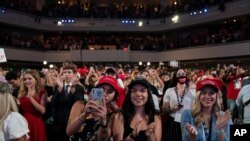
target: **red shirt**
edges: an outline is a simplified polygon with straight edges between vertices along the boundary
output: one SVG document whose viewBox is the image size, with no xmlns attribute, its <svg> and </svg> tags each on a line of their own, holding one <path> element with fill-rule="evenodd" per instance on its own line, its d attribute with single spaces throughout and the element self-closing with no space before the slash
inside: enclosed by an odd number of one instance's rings
<svg viewBox="0 0 250 141">
<path fill-rule="evenodd" d="M 235 76 L 237 77 L 233 76 L 229 76 L 229 84 L 228 82 L 226 89 L 227 87 L 227 99 L 231 99 L 236 100 L 237 98 L 242 85 L 242 80 L 240 76 Z"/>
</svg>

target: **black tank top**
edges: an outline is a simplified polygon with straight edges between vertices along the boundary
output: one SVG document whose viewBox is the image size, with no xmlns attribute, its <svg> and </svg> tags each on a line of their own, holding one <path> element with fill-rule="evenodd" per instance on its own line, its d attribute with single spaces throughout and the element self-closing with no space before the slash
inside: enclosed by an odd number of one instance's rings
<svg viewBox="0 0 250 141">
<path fill-rule="evenodd" d="M 124 130 L 123 139 L 125 139 L 131 134 L 134 129 L 130 127 L 130 123 L 129 125 L 126 121 L 124 124 Z M 146 141 L 147 140 L 146 133 L 145 135 L 146 130 L 142 130 L 138 133 L 140 134 L 136 137 L 135 137 L 134 141 Z M 154 117 L 153 120 L 148 123 L 149 124 L 153 122 L 154 122 Z"/>
</svg>

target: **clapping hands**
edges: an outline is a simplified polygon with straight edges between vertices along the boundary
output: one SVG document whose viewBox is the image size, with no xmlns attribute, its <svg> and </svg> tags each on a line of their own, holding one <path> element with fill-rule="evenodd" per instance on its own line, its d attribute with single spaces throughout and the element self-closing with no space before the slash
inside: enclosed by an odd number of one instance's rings
<svg viewBox="0 0 250 141">
<path fill-rule="evenodd" d="M 189 123 L 186 123 L 186 128 L 189 133 L 190 136 L 189 136 L 191 140 L 195 140 L 197 135 L 198 135 L 198 131 L 197 130 L 194 126 Z"/>
<path fill-rule="evenodd" d="M 217 129 L 222 130 L 220 129 L 224 129 L 224 128 L 227 123 L 231 118 L 231 112 L 230 114 L 229 110 L 225 111 L 225 114 L 223 115 L 218 112 L 219 113 L 215 113 L 217 114 L 217 118 L 216 125 Z"/>
<path fill-rule="evenodd" d="M 148 138 L 155 138 L 154 130 L 155 130 L 156 123 L 154 122 L 150 124 L 149 124 L 145 133 Z"/>
</svg>

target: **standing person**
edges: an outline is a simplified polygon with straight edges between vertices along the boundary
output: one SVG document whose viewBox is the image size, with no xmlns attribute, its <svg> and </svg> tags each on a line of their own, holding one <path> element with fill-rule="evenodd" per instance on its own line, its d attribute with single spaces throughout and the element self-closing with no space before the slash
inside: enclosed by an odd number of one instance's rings
<svg viewBox="0 0 250 141">
<path fill-rule="evenodd" d="M 182 126 L 182 135 L 183 141 L 229 141 L 230 133 L 230 124 L 232 124 L 231 116 L 229 111 L 223 112 L 221 111 L 220 92 L 222 85 L 222 81 L 218 79 L 214 78 L 207 78 L 198 82 L 196 87 L 197 93 L 191 110 L 185 110 L 182 115 L 181 128 Z"/>
<path fill-rule="evenodd" d="M 52 120 L 53 108 L 51 104 L 51 99 L 53 96 L 53 90 L 54 88 L 52 79 L 51 75 L 49 71 L 45 71 L 43 72 L 38 72 L 41 79 L 41 84 L 44 90 L 45 89 L 47 93 L 47 96 L 46 111 L 43 115 L 43 120 L 45 121 L 45 125 L 46 129 L 47 140 L 52 140 L 49 138 L 53 136 L 51 131 L 52 127 L 52 122 L 53 122 Z"/>
<path fill-rule="evenodd" d="M 20 113 L 25 117 L 28 122 L 30 133 L 29 132 L 30 139 L 28 140 L 33 141 L 45 141 L 47 140 L 45 128 L 45 123 L 44 123 L 42 115 L 44 114 L 46 110 L 45 108 L 47 100 L 47 94 L 45 90 L 43 88 L 41 84 L 41 80 L 39 75 L 37 71 L 35 70 L 27 70 L 23 75 L 21 79 L 20 92 L 18 96 L 20 104 Z"/>
<path fill-rule="evenodd" d="M 239 118 L 239 114 L 238 110 L 236 106 L 236 100 L 238 96 L 239 92 L 242 87 L 242 72 L 238 70 L 240 69 L 235 69 L 235 68 L 231 66 L 227 73 L 225 77 L 227 84 L 226 89 L 227 95 L 226 93 L 227 103 L 227 107 L 231 114 L 233 119 L 233 121 L 237 121 L 237 118 Z"/>
<path fill-rule="evenodd" d="M 164 125 L 163 126 L 165 132 L 164 132 L 163 136 L 164 140 L 175 141 L 181 141 L 181 125 L 180 127 L 181 116 L 184 109 L 191 109 L 191 107 L 194 96 L 195 89 L 191 89 L 187 86 L 187 82 L 186 73 L 183 69 L 179 68 L 174 74 L 173 77 L 171 84 L 172 82 L 172 87 L 168 89 L 164 95 L 163 100 L 162 112 L 165 112 L 170 115 L 166 118 L 168 119 L 163 119 L 161 120 L 166 120 Z"/>
<path fill-rule="evenodd" d="M 249 125 L 250 121 L 250 84 L 243 86 L 239 93 L 239 94 L 236 100 L 236 103 L 239 108 L 242 109 L 242 110 L 243 114 L 242 112 L 243 123 L 247 124 L 245 123 L 248 123 Z"/>
<path fill-rule="evenodd" d="M 161 127 L 161 120 L 159 115 L 155 110 L 151 92 L 150 91 L 150 86 L 148 81 L 142 78 L 135 78 L 128 87 L 128 92 L 125 99 L 124 103 L 120 112 L 114 115 L 113 121 L 111 121 L 112 125 L 110 123 L 108 130 L 108 134 L 104 134 L 101 130 L 99 133 L 100 138 L 104 140 L 103 137 L 107 139 L 112 135 L 114 141 L 129 140 L 134 141 L 132 140 L 139 141 L 160 141 L 162 132 Z"/>
<path fill-rule="evenodd" d="M 29 130 L 28 128 L 28 124 L 26 120 L 22 115 L 18 113 L 18 108 L 16 104 L 16 102 L 13 96 L 11 95 L 12 91 L 12 90 L 8 84 L 4 82 L 0 82 L 0 101 L 1 105 L 0 112 L 0 141 L 8 141 L 12 140 L 19 141 L 28 141 L 28 134 Z"/>
<path fill-rule="evenodd" d="M 18 74 L 12 71 L 10 71 L 6 73 L 5 78 L 6 79 L 8 83 L 12 85 L 14 89 L 12 93 L 12 94 L 16 99 L 18 96 L 18 95 L 20 87 L 20 80 L 18 75 L 16 75 Z"/>
<path fill-rule="evenodd" d="M 94 101 L 91 99 L 86 103 L 83 102 L 85 101 L 77 101 L 72 107 L 67 127 L 67 134 L 72 137 L 70 141 L 80 141 L 78 140 L 87 141 L 97 141 L 98 136 L 98 129 L 101 128 L 107 128 L 108 124 L 109 119 L 110 120 L 111 116 L 114 111 L 110 107 L 111 102 L 115 101 L 117 99 L 119 90 L 118 89 L 118 85 L 117 81 L 114 77 L 110 76 L 104 76 L 99 80 L 97 85 L 96 88 L 101 88 L 104 90 L 102 103 L 99 105 Z"/>
<path fill-rule="evenodd" d="M 115 78 L 116 79 L 119 86 L 118 89 L 119 87 L 119 94 L 118 98 L 115 103 L 113 101 L 113 104 L 114 108 L 119 109 L 122 107 L 126 94 L 124 87 L 125 88 L 123 81 L 119 78 L 118 77 L 117 70 L 113 67 L 107 67 L 104 73 L 105 76 L 111 76 Z"/>
<path fill-rule="evenodd" d="M 62 75 L 61 77 L 60 74 L 56 80 L 56 85 L 52 100 L 53 114 L 53 118 L 52 133 L 53 137 L 51 137 L 53 141 L 55 140 L 62 141 L 69 141 L 69 137 L 66 133 L 66 129 L 71 108 L 76 101 L 80 100 L 84 101 L 84 95 L 85 91 L 84 87 L 80 84 L 79 80 L 77 77 L 77 68 L 75 64 L 69 63 L 65 63 L 62 69 Z"/>
</svg>

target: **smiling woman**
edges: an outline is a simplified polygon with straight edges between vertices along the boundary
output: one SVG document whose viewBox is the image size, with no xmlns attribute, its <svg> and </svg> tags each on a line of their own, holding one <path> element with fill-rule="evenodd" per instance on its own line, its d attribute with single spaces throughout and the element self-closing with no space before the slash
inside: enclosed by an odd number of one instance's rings
<svg viewBox="0 0 250 141">
<path fill-rule="evenodd" d="M 210 140 L 229 141 L 229 128 L 230 124 L 232 124 L 231 116 L 229 111 L 223 112 L 221 111 L 220 92 L 222 85 L 222 81 L 218 79 L 212 78 L 206 78 L 206 79 L 199 81 L 197 84 L 196 90 L 197 90 L 196 96 L 194 100 L 193 106 L 191 110 L 185 110 L 182 115 L 181 122 L 182 136 L 184 141 L 206 140 Z"/>
<path fill-rule="evenodd" d="M 21 114 L 25 117 L 28 122 L 30 133 L 29 132 L 30 139 L 28 140 L 33 141 L 46 141 L 47 139 L 45 129 L 45 124 L 43 120 L 42 116 L 45 112 L 45 107 L 47 99 L 47 93 L 41 84 L 41 80 L 39 74 L 36 70 L 26 70 L 23 74 L 21 79 L 20 92 L 18 96 L 20 104 L 20 108 Z"/>
<path fill-rule="evenodd" d="M 128 92 L 125 99 L 124 103 L 120 112 L 116 113 L 110 122 L 114 124 L 109 125 L 112 130 L 113 139 L 116 141 L 124 140 L 149 141 L 161 141 L 161 134 L 162 130 L 161 125 L 161 121 L 160 117 L 156 111 L 154 107 L 153 99 L 150 90 L 150 86 L 148 81 L 143 78 L 134 78 L 128 86 Z M 106 140 L 111 136 L 110 131 L 107 137 L 106 134 Z M 101 138 L 105 138 L 103 134 Z"/>
</svg>

